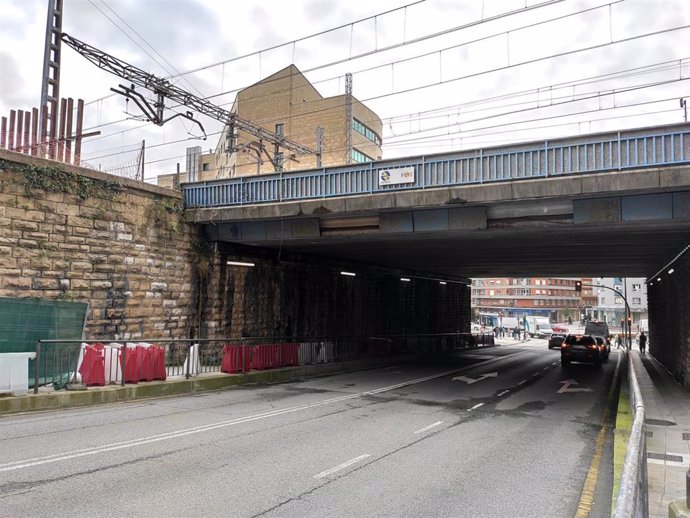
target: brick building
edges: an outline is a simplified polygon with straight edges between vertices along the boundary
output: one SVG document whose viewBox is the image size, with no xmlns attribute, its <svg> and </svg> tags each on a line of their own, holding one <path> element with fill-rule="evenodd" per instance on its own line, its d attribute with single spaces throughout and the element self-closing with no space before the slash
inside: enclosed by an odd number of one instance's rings
<svg viewBox="0 0 690 518">
<path fill-rule="evenodd" d="M 381 159 L 381 146 L 382 122 L 376 114 L 355 98 L 351 99 L 351 118 L 348 114 L 348 98 L 346 94 L 324 98 L 293 64 L 238 92 L 231 110 L 239 117 L 287 139 L 314 150 L 321 149 L 321 167 L 327 167 Z M 319 167 L 316 154 L 308 155 L 295 155 L 282 148 L 277 149 L 270 143 L 261 141 L 249 133 L 235 130 L 235 135 L 229 135 L 229 127 L 226 127 L 213 153 L 206 154 L 198 153 L 198 174 L 181 173 L 180 181 L 204 180 L 271 173 L 281 171 L 310 169 Z M 173 187 L 178 178 L 176 174 L 159 176 L 159 185 Z M 319 145 L 317 134 L 318 127 L 321 136 Z"/>
</svg>

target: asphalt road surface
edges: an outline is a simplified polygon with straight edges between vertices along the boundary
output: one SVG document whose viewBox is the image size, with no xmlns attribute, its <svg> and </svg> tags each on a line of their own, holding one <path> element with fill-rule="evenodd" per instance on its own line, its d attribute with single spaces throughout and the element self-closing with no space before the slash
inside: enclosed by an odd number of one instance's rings
<svg viewBox="0 0 690 518">
<path fill-rule="evenodd" d="M 218 392 L 0 418 L 0 517 L 110 516 L 339 517 L 376 516 L 530 517 L 575 517 L 580 502 L 592 517 L 609 516 L 611 501 L 611 425 L 614 415 L 607 412 L 610 388 L 619 359 L 615 351 L 602 369 L 578 364 L 566 370 L 560 366 L 558 350 L 548 351 L 544 339 L 458 353 L 445 358 L 274 385 L 243 387 Z M 605 442 L 597 448 L 596 438 L 601 429 Z M 587 480 L 593 490 L 582 493 Z"/>
</svg>

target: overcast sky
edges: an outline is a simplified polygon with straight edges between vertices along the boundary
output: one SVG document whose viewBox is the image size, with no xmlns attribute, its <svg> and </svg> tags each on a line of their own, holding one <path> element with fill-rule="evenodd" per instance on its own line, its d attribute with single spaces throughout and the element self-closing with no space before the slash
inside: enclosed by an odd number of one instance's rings
<svg viewBox="0 0 690 518">
<path fill-rule="evenodd" d="M 379 0 L 375 2 L 323 0 L 221 2 L 212 0 L 64 0 L 63 31 L 97 48 L 161 77 L 176 76 L 176 85 L 229 108 L 237 91 L 294 62 L 325 97 L 344 93 L 344 73 L 352 72 L 354 95 L 375 111 L 384 121 L 384 158 L 484 147 L 512 141 L 539 139 L 607 130 L 683 122 L 679 98 L 690 95 L 690 28 L 690 1 L 684 0 L 565 0 L 528 10 L 541 2 L 521 0 Z M 200 117 L 209 137 L 203 141 L 194 125 L 179 118 L 160 127 L 137 120 L 138 108 L 108 90 L 124 81 L 102 71 L 63 44 L 61 96 L 86 100 L 85 131 L 101 130 L 101 136 L 84 140 L 83 157 L 93 167 L 131 175 L 142 139 L 147 140 L 147 178 L 174 170 L 177 162 L 184 164 L 185 147 L 195 145 L 214 149 L 223 124 Z M 8 115 L 10 109 L 27 109 L 39 105 L 47 6 L 49 0 L 0 0 L 0 114 Z"/>
</svg>

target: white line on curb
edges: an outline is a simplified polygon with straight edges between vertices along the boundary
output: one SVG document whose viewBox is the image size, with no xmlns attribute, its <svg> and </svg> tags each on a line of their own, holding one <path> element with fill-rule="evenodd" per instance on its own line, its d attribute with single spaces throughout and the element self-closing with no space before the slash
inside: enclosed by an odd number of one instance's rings
<svg viewBox="0 0 690 518">
<path fill-rule="evenodd" d="M 484 405 L 484 403 L 480 403 L 468 409 L 468 411 L 470 411 L 478 408 Z"/>
<path fill-rule="evenodd" d="M 501 392 L 496 396 L 500 397 L 510 392 L 510 390 L 505 390 Z"/>
<path fill-rule="evenodd" d="M 523 380 L 519 382 L 518 385 L 519 386 L 524 384 L 528 381 L 527 380 Z"/>
<path fill-rule="evenodd" d="M 437 422 L 432 424 L 418 430 L 412 433 L 417 434 L 422 433 L 427 431 L 443 423 L 443 421 L 439 421 Z"/>
<path fill-rule="evenodd" d="M 366 458 L 370 457 L 370 454 L 364 454 L 357 457 L 347 461 L 343 463 L 328 470 L 326 470 L 314 476 L 317 479 L 325 477 L 360 461 Z"/>
</svg>

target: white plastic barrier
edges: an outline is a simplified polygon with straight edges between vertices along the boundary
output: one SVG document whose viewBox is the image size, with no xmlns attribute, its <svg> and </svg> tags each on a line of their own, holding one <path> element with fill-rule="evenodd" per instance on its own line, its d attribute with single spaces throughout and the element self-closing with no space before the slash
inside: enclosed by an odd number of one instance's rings
<svg viewBox="0 0 690 518">
<path fill-rule="evenodd" d="M 107 385 L 111 383 L 120 383 L 122 379 L 122 372 L 120 362 L 120 349 L 123 345 L 119 343 L 109 343 L 104 345 L 104 376 L 105 384 Z M 80 373 L 80 368 L 83 361 L 85 350 L 89 344 L 82 342 L 76 370 L 76 381 L 80 383 L 82 382 L 82 377 Z"/>
<path fill-rule="evenodd" d="M 299 351 L 299 365 L 322 363 L 332 362 L 334 358 L 334 344 L 331 342 L 308 342 L 306 343 L 301 343 Z"/>
<path fill-rule="evenodd" d="M 182 374 L 186 376 L 187 373 L 188 363 L 191 357 L 191 363 L 189 366 L 189 374 L 194 375 L 198 374 L 200 370 L 199 351 L 199 344 L 193 344 L 190 348 L 189 354 L 187 356 L 183 365 Z"/>
<path fill-rule="evenodd" d="M 0 353 L 0 392 L 9 392 L 15 396 L 28 394 L 28 360 L 36 358 L 36 352 L 16 352 L 14 353 Z"/>
</svg>

